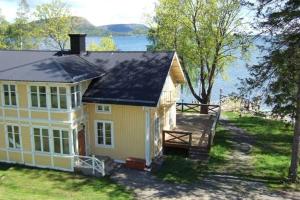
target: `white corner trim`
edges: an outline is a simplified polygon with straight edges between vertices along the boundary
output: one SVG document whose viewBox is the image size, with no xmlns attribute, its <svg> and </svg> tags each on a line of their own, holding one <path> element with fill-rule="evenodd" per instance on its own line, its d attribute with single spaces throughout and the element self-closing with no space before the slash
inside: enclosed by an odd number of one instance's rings
<svg viewBox="0 0 300 200">
<path fill-rule="evenodd" d="M 146 166 L 150 166 L 151 164 L 151 153 L 150 136 L 150 123 L 151 125 L 150 120 L 151 120 L 150 117 L 150 109 L 145 109 L 145 152 Z"/>
</svg>

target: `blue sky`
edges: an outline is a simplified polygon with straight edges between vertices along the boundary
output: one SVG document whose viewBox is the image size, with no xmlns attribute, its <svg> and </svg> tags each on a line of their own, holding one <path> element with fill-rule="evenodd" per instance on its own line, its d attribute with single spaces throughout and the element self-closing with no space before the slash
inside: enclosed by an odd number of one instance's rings
<svg viewBox="0 0 300 200">
<path fill-rule="evenodd" d="M 156 0 L 65 0 L 71 7 L 71 11 L 73 15 L 85 17 L 88 20 L 95 25 L 100 25 L 122 23 L 140 23 L 147 24 L 147 15 L 152 15 L 154 9 Z M 2 13 L 8 21 L 13 21 L 15 17 L 16 9 L 17 9 L 19 0 L 0 0 L 0 8 Z M 36 5 L 48 2 L 52 0 L 27 0 L 32 11 Z"/>
</svg>

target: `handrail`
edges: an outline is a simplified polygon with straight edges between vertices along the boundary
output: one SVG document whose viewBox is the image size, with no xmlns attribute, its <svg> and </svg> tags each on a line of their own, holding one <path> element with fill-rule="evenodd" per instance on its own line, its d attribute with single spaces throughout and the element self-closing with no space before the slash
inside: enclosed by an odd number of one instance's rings
<svg viewBox="0 0 300 200">
<path fill-rule="evenodd" d="M 191 147 L 192 141 L 192 132 L 183 131 L 169 130 L 163 130 L 162 133 L 163 133 L 162 137 L 163 147 L 164 148 L 166 144 L 176 144 L 183 145 L 189 147 Z M 173 138 L 171 138 L 166 140 L 166 134 L 167 134 Z M 188 136 L 188 140 L 187 141 L 182 138 L 185 137 Z M 180 136 L 176 136 L 177 133 Z"/>
<path fill-rule="evenodd" d="M 215 113 L 217 114 L 216 108 L 220 108 L 220 105 L 212 104 L 203 104 L 191 103 L 177 102 L 176 105 L 176 111 L 185 112 L 199 113 L 201 109 L 202 106 L 207 106 L 208 111 L 212 111 L 210 112 Z"/>
<path fill-rule="evenodd" d="M 75 155 L 74 158 L 75 166 L 78 166 L 82 168 L 92 169 L 93 176 L 97 172 L 101 174 L 103 175 L 101 176 L 105 176 L 105 165 L 104 161 L 102 161 L 95 157 L 95 155 L 89 156 L 85 156 Z"/>
</svg>

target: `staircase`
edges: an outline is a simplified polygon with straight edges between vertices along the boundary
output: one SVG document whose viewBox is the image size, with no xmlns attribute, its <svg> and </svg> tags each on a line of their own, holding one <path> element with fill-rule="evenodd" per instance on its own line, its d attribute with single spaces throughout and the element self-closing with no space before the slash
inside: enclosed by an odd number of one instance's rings
<svg viewBox="0 0 300 200">
<path fill-rule="evenodd" d="M 209 151 L 208 149 L 203 147 L 199 147 L 191 146 L 189 149 L 189 157 L 192 159 L 198 160 L 207 161 L 209 157 Z"/>
</svg>

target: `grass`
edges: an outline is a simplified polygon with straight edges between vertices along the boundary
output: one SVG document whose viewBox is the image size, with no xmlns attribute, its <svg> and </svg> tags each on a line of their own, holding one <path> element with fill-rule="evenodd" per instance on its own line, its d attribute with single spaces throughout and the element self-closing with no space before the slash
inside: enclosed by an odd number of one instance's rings
<svg viewBox="0 0 300 200">
<path fill-rule="evenodd" d="M 171 155 L 167 157 L 165 162 L 161 170 L 156 175 L 163 180 L 178 183 L 194 183 L 201 180 L 204 176 L 212 174 L 227 174 L 237 176 L 243 179 L 261 181 L 266 183 L 273 188 L 283 189 L 291 189 L 300 190 L 300 185 L 298 184 L 290 185 L 285 182 L 287 175 L 290 162 L 291 147 L 292 143 L 293 131 L 291 126 L 283 122 L 274 120 L 265 119 L 260 116 L 253 116 L 247 115 L 240 117 L 237 113 L 227 112 L 224 115 L 228 117 L 229 121 L 239 127 L 247 131 L 255 140 L 250 154 L 252 158 L 249 168 L 245 169 L 234 162 L 236 160 L 230 155 L 234 150 L 232 143 L 232 137 L 234 137 L 230 132 L 219 125 L 214 140 L 214 144 L 210 153 L 210 160 L 206 163 L 192 161 L 183 157 Z"/>
<path fill-rule="evenodd" d="M 63 172 L 51 170 L 37 169 L 14 165 L 11 165 L 0 163 L 0 199 L 29 199 L 34 200 L 47 199 L 56 200 L 70 199 L 74 200 L 79 199 L 121 199 L 133 199 L 132 193 L 124 188 L 114 183 L 107 178 L 97 178 L 87 177 L 80 175 L 76 175 L 72 173 Z"/>
<path fill-rule="evenodd" d="M 223 128 L 219 126 L 217 129 L 217 133 L 218 137 L 215 137 L 215 144 L 210 153 L 210 158 L 208 163 L 199 161 L 193 161 L 182 156 L 178 155 L 169 155 L 166 159 L 162 167 L 155 175 L 162 180 L 174 183 L 179 183 L 188 184 L 196 182 L 201 180 L 207 173 L 212 172 L 224 172 L 224 166 L 229 161 L 228 156 L 232 149 L 230 145 L 229 138 L 230 135 L 228 131 Z"/>
</svg>

